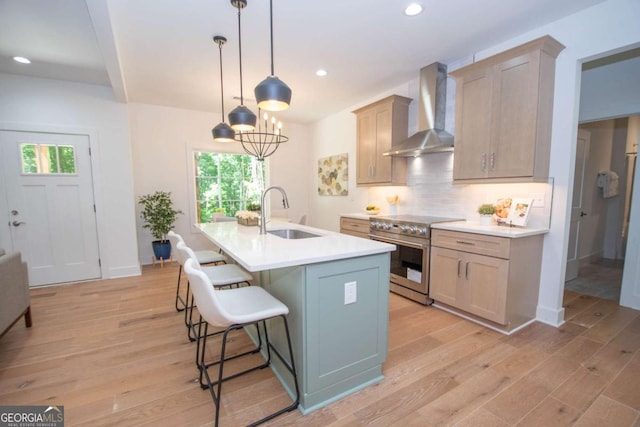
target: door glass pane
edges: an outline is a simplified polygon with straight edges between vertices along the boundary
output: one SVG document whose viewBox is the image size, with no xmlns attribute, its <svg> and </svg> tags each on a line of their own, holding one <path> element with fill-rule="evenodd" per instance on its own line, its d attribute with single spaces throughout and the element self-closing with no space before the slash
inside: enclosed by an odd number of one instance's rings
<svg viewBox="0 0 640 427">
<path fill-rule="evenodd" d="M 21 150 L 22 172 L 26 174 L 76 174 L 74 146 L 61 146 L 50 144 L 21 144 Z"/>
<path fill-rule="evenodd" d="M 59 156 L 59 161 L 60 167 L 59 172 L 62 173 L 72 174 L 76 173 L 75 166 L 74 146 L 58 146 Z"/>
<path fill-rule="evenodd" d="M 38 169 L 36 153 L 36 145 L 30 144 L 21 144 L 22 162 L 22 172 L 29 174 L 38 172 Z"/>
</svg>

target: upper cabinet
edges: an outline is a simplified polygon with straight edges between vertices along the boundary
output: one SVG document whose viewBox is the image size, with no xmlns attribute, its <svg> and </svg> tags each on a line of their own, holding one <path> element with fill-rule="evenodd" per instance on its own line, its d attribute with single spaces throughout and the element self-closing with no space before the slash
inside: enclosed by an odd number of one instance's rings
<svg viewBox="0 0 640 427">
<path fill-rule="evenodd" d="M 453 180 L 460 183 L 479 182 L 520 182 L 543 181 L 548 180 L 555 66 L 555 59 L 564 46 L 550 36 L 546 36 L 449 73 L 456 79 L 456 118 Z"/>
<path fill-rule="evenodd" d="M 356 175 L 356 182 L 358 186 L 376 185 L 406 185 L 407 174 L 406 165 L 406 158 L 387 156 L 381 154 L 388 151 L 396 144 L 407 138 L 408 130 L 408 110 L 411 99 L 397 95 L 393 95 L 354 111 L 357 117 Z"/>
</svg>

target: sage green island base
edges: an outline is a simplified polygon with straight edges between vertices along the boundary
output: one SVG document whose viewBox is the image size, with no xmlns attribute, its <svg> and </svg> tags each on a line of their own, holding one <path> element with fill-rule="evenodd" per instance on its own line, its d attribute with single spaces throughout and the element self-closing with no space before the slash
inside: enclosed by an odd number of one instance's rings
<svg viewBox="0 0 640 427">
<path fill-rule="evenodd" d="M 294 267 L 281 268 L 260 273 L 261 285 L 290 308 L 288 318 L 301 395 L 299 409 L 304 415 L 356 391 L 382 380 L 382 363 L 386 360 L 388 338 L 389 270 L 389 253 Z M 270 337 L 281 354 L 287 354 L 286 340 L 281 320 L 272 320 L 269 326 Z M 291 375 L 280 363 L 277 357 L 272 357 L 272 368 L 292 396 L 295 389 Z M 345 284 L 355 282 L 355 303 L 345 304 Z M 255 329 L 246 329 L 255 338 Z"/>
<path fill-rule="evenodd" d="M 227 255 L 255 276 L 254 285 L 260 285 L 289 307 L 288 320 L 300 393 L 299 410 L 305 415 L 345 396 L 382 380 L 382 365 L 387 357 L 388 333 L 390 252 L 396 249 L 393 245 L 297 224 L 271 221 L 266 234 L 260 234 L 258 228 L 229 223 L 198 224 L 201 232 Z M 288 349 L 282 319 L 269 320 L 267 328 L 270 340 L 280 354 L 288 360 Z M 290 395 L 294 397 L 295 387 L 292 376 L 276 355 L 271 355 L 271 367 Z M 258 338 L 256 328 L 245 328 L 255 342 Z"/>
</svg>

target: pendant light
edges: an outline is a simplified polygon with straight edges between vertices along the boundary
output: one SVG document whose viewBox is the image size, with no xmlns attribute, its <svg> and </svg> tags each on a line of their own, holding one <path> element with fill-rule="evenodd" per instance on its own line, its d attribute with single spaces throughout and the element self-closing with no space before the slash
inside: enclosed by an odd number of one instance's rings
<svg viewBox="0 0 640 427">
<path fill-rule="evenodd" d="M 227 39 L 222 36 L 214 36 L 213 41 L 218 45 L 219 49 L 220 75 L 221 104 L 222 114 L 222 121 L 212 129 L 213 140 L 216 142 L 233 142 L 235 139 L 235 131 L 230 126 L 225 123 L 224 104 L 223 74 L 222 59 L 222 46 L 226 43 Z"/>
<path fill-rule="evenodd" d="M 240 105 L 229 113 L 229 121 L 232 128 L 236 131 L 250 131 L 255 129 L 257 119 L 254 113 L 244 105 L 243 90 L 242 65 L 241 32 L 241 9 L 247 6 L 247 0 L 231 0 L 231 4 L 238 9 L 238 32 L 239 58 L 240 80 Z"/>
<path fill-rule="evenodd" d="M 268 111 L 282 111 L 288 109 L 290 105 L 292 93 L 291 89 L 274 74 L 273 33 L 273 15 L 272 0 L 270 0 L 270 35 L 271 57 L 271 75 L 257 85 L 254 91 L 257 103 L 259 108 Z"/>
</svg>

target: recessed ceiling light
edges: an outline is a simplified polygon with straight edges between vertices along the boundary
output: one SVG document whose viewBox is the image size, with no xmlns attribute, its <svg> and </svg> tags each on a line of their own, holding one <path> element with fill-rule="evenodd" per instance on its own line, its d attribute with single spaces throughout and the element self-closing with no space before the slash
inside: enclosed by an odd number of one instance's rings
<svg viewBox="0 0 640 427">
<path fill-rule="evenodd" d="M 423 10 L 422 6 L 420 4 L 416 3 L 411 3 L 406 7 L 404 11 L 405 15 L 410 16 L 414 16 L 420 14 Z"/>
<path fill-rule="evenodd" d="M 323 77 L 327 75 L 328 74 L 326 70 L 322 69 L 318 69 L 316 72 L 316 76 Z"/>
<path fill-rule="evenodd" d="M 12 58 L 17 62 L 25 64 L 30 64 L 31 62 L 28 58 L 17 56 L 16 56 Z"/>
</svg>

